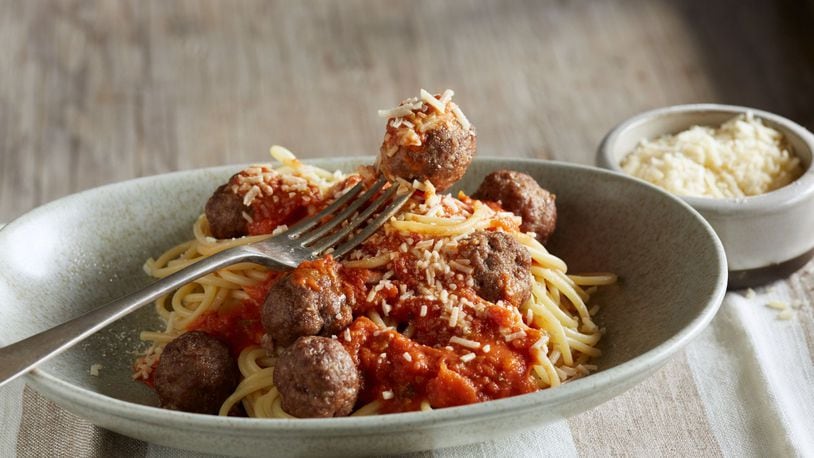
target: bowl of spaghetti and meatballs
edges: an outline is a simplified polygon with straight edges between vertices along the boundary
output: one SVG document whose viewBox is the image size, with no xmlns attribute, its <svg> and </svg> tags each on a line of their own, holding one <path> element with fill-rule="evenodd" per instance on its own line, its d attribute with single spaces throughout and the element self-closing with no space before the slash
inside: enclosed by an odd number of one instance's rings
<svg viewBox="0 0 814 458">
<path fill-rule="evenodd" d="M 535 160 L 475 158 L 475 130 L 441 90 L 426 110 L 408 99 L 410 112 L 387 112 L 386 137 L 377 158 L 301 161 L 282 148 L 272 150 L 278 163 L 223 167 L 145 178 L 69 197 L 36 210 L 0 231 L 0 250 L 13 255 L 1 276 L 0 298 L 9 304 L 4 341 L 46 325 L 44 316 L 59 319 L 120 292 L 144 286 L 149 276 L 161 276 L 235 244 L 264 238 L 319 210 L 357 183 L 371 183 L 379 173 L 389 176 L 394 186 L 411 186 L 411 201 L 375 234 L 347 256 L 319 258 L 288 272 L 271 272 L 254 265 L 237 265 L 188 286 L 123 320 L 26 376 L 31 386 L 68 409 L 104 427 L 151 442 L 200 451 L 249 455 L 347 455 L 406 452 L 480 441 L 554 421 L 598 405 L 646 377 L 698 333 L 714 314 L 725 287 L 724 253 L 709 226 L 676 198 L 628 177 L 586 167 Z M 67 229 L 44 235 L 37 258 L 14 259 L 19 241 L 56 221 Z M 459 158 L 471 157 L 465 170 L 440 167 L 419 153 L 448 154 L 447 139 Z M 120 268 L 109 283 L 96 283 L 99 262 Z M 415 137 L 391 132 L 427 120 L 432 124 Z M 68 248 L 87 254 L 87 264 L 67 268 Z M 104 365 L 97 377 L 87 373 L 92 364 Z M 48 313 L 29 314 L 35 303 Z"/>
<path fill-rule="evenodd" d="M 476 129 L 453 100 L 451 89 L 434 95 L 422 89 L 419 97 L 408 98 L 395 108 L 379 112 L 387 121 L 378 159 L 350 173 L 332 173 L 303 165 L 287 150 L 274 146 L 271 153 L 283 166 L 253 165 L 238 172 L 214 190 L 194 228 L 195 239 L 185 244 L 181 256 L 168 252 L 146 262 L 144 270 L 154 277 L 223 249 L 279 232 L 324 208 L 353 185 L 369 186 L 380 175 L 412 195 L 406 205 L 359 247 L 338 259 L 329 254 L 282 273 L 253 265 L 228 268 L 190 284 L 155 305 L 167 324 L 164 331 L 144 330 L 142 337 L 152 343 L 134 364 L 134 378 L 156 389 L 164 408 L 202 413 L 268 418 L 312 418 L 393 413 L 446 408 L 515 396 L 558 386 L 586 376 L 597 367 L 591 361 L 600 355 L 601 331 L 593 319 L 597 309 L 589 297 L 600 288 L 616 283 L 615 274 L 567 275 L 567 264 L 544 247 L 556 229 L 557 213 L 555 197 L 527 173 L 502 168 L 485 176 L 474 195 L 444 193 L 465 175 L 476 153 Z M 240 382 L 201 370 L 201 359 L 225 373 L 240 367 Z M 191 336 L 202 343 L 200 353 L 177 350 Z M 190 406 L 190 399 L 208 394 L 206 406 Z M 218 342 L 230 351 L 212 352 Z"/>
<path fill-rule="evenodd" d="M 431 181 L 437 191 L 444 191 L 463 177 L 475 154 L 477 141 L 475 129 L 457 105 L 452 100 L 454 92 L 448 89 L 439 95 L 431 95 L 422 88 L 419 97 L 413 97 L 402 101 L 400 105 L 390 110 L 380 110 L 379 115 L 387 119 L 386 131 L 377 160 L 377 167 L 383 175 L 392 180 L 398 178 L 406 180 Z"/>
</svg>

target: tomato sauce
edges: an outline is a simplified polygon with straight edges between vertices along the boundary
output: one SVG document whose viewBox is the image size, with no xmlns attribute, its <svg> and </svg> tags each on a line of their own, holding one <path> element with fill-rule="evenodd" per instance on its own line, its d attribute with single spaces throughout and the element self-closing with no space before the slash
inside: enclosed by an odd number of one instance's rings
<svg viewBox="0 0 814 458">
<path fill-rule="evenodd" d="M 418 267 L 418 260 L 408 251 L 398 249 L 405 243 L 413 246 L 421 236 L 400 234 L 378 235 L 359 248 L 368 257 L 374 257 L 379 251 L 397 253 L 391 263 L 392 281 L 378 289 L 375 302 L 368 301 L 369 290 L 383 278 L 381 270 L 343 267 L 329 257 L 305 263 L 292 273 L 292 281 L 316 289 L 322 284 L 316 276 L 329 275 L 343 289 L 353 309 L 354 320 L 346 333 L 336 337 L 345 346 L 359 369 L 363 382 L 357 407 L 378 400 L 384 413 L 419 410 L 424 400 L 435 408 L 462 405 L 536 391 L 539 387 L 532 373 L 534 362 L 530 348 L 540 337 L 540 332 L 525 326 L 512 307 L 484 302 L 462 278 L 452 277 L 446 286 L 459 297 L 483 305 L 478 314 L 470 309 L 465 332 L 459 327 L 451 327 L 443 304 L 438 300 L 420 296 L 402 297 L 399 286 L 416 289 L 425 282 L 426 270 Z M 251 298 L 202 316 L 188 328 L 208 332 L 224 340 L 236 356 L 248 346 L 259 345 L 264 334 L 261 318 L 261 310 L 269 289 L 281 274 L 270 272 L 266 280 L 244 289 Z M 270 233 L 281 224 L 289 225 L 323 208 L 330 198 L 320 199 L 318 190 L 312 187 L 292 193 L 278 192 L 279 182 L 273 195 L 256 198 L 252 204 L 253 220 L 248 226 L 251 235 Z M 398 329 L 383 329 L 365 316 L 380 309 L 382 299 L 389 305 L 388 319 L 398 324 Z M 478 343 L 478 349 L 449 343 L 454 335 Z M 504 229 L 516 230 L 516 224 L 507 218 Z M 471 206 L 473 201 L 461 193 L 460 198 L 464 205 Z M 360 179 L 348 179 L 339 189 L 351 186 Z M 507 341 L 507 334 L 521 335 Z M 403 334 L 409 328 L 409 337 Z"/>
<path fill-rule="evenodd" d="M 418 237 L 393 234 L 367 245 L 398 254 L 390 265 L 393 271 L 392 282 L 376 292 L 376 303 L 366 300 L 370 289 L 381 277 L 381 272 L 355 268 L 341 269 L 342 280 L 351 293 L 355 320 L 350 327 L 350 341 L 340 335 L 339 340 L 352 355 L 364 379 L 359 406 L 377 400 L 382 403 L 381 411 L 386 413 L 418 410 L 425 399 L 434 407 L 449 407 L 532 392 L 539 388 L 531 369 L 535 363 L 530 348 L 541 336 L 540 332 L 523 325 L 514 308 L 482 301 L 464 279 L 450 278 L 446 286 L 459 297 L 483 304 L 484 310 L 476 316 L 470 316 L 468 328 L 463 335 L 460 328 L 450 327 L 448 315 L 444 316 L 445 307 L 439 300 L 422 297 L 401 297 L 398 285 L 414 289 L 425 281 L 425 272 L 411 253 L 399 250 L 399 246 L 409 238 L 413 238 L 411 245 L 418 241 Z M 390 305 L 388 318 L 398 324 L 398 329 L 383 330 L 365 316 L 371 311 L 380 310 L 381 299 Z M 478 349 L 449 344 L 450 338 L 456 335 L 481 344 Z M 505 336 L 522 330 L 525 335 L 507 342 Z M 465 362 L 461 357 L 471 352 L 475 358 Z M 384 399 L 384 392 L 393 393 L 392 399 Z M 407 337 L 402 334 L 409 326 L 411 335 Z"/>
<path fill-rule="evenodd" d="M 481 346 L 490 345 L 489 352 L 436 345 L 426 345 L 405 336 L 393 329 L 383 330 L 366 317 L 359 317 L 349 326 L 351 339 L 340 339 L 353 358 L 362 375 L 363 385 L 359 400 L 360 406 L 378 399 L 382 404 L 381 412 L 388 413 L 418 410 L 425 399 L 435 408 L 456 406 L 536 391 L 538 387 L 531 373 L 532 361 L 524 355 L 528 353 L 528 341 L 507 344 L 500 338 L 480 336 Z M 459 358 L 470 351 L 477 356 L 471 361 L 464 362 Z M 392 399 L 384 399 L 384 392 L 393 393 Z"/>
<path fill-rule="evenodd" d="M 242 288 L 251 297 L 239 303 L 222 306 L 218 311 L 205 313 L 187 327 L 188 331 L 197 330 L 204 331 L 221 339 L 228 345 L 235 356 L 247 347 L 260 344 L 264 331 L 261 320 L 261 309 L 271 285 L 282 275 L 277 272 L 270 272 L 265 280 L 255 285 Z M 248 226 L 249 235 L 269 234 L 280 225 L 291 225 L 310 214 L 315 213 L 324 207 L 326 199 L 322 199 L 319 189 L 311 185 L 295 191 L 284 191 L 282 181 L 278 177 L 270 185 L 274 191 L 271 195 L 255 198 L 252 203 L 252 221 Z M 329 257 L 303 264 L 302 269 L 297 269 L 295 281 L 303 281 L 314 287 L 318 284 L 313 275 L 320 273 L 329 274 L 329 266 L 335 265 L 334 261 Z M 338 190 L 358 182 L 358 178 L 354 177 L 339 185 Z M 236 185 L 239 181 L 237 175 L 230 182 Z"/>
<path fill-rule="evenodd" d="M 306 287 L 313 291 L 319 291 L 323 284 L 326 284 L 326 278 L 328 284 L 334 284 L 338 283 L 337 272 L 338 264 L 330 254 L 324 257 L 310 261 L 304 261 L 295 269 L 291 273 L 291 283 L 299 286 Z"/>
<path fill-rule="evenodd" d="M 261 309 L 271 285 L 282 275 L 276 272 L 270 272 L 265 280 L 255 285 L 242 288 L 251 297 L 239 303 L 223 306 L 217 311 L 205 313 L 189 326 L 188 330 L 200 330 L 218 337 L 228 345 L 235 356 L 239 355 L 242 350 L 253 345 L 259 345 L 265 332 L 261 320 Z M 252 220 L 248 225 L 248 235 L 268 234 L 281 225 L 291 225 L 310 214 L 315 212 L 324 204 L 319 189 L 311 185 L 295 191 L 283 191 L 282 178 L 276 178 L 269 184 L 274 191 L 271 195 L 255 198 L 251 204 Z M 236 185 L 240 182 L 237 174 L 232 178 L 231 183 Z"/>
<path fill-rule="evenodd" d="M 291 225 L 309 215 L 309 205 L 318 195 L 318 191 L 309 187 L 307 192 L 290 193 L 291 197 L 280 198 L 275 195 L 262 198 L 256 198 L 251 205 L 253 221 L 248 224 L 248 235 L 257 235 L 268 234 L 281 225 Z"/>
<path fill-rule="evenodd" d="M 261 322 L 261 308 L 268 291 L 273 283 L 279 278 L 280 274 L 276 272 L 270 272 L 265 280 L 253 286 L 247 286 L 243 288 L 250 298 L 235 304 L 224 305 L 219 310 L 202 314 L 199 318 L 188 326 L 188 331 L 199 330 L 217 337 L 227 344 L 236 358 L 242 350 L 250 346 L 259 345 L 265 332 Z"/>
</svg>

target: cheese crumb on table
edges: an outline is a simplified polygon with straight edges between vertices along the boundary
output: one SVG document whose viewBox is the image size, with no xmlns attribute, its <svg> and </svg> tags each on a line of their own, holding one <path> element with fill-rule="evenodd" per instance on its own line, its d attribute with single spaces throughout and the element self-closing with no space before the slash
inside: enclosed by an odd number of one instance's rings
<svg viewBox="0 0 814 458">
<path fill-rule="evenodd" d="M 789 320 L 793 317 L 793 313 L 790 309 L 786 309 L 777 314 L 777 319 L 782 320 Z"/>
<path fill-rule="evenodd" d="M 774 300 L 767 302 L 766 306 L 773 309 L 782 311 L 788 309 L 788 304 L 780 301 Z"/>
</svg>

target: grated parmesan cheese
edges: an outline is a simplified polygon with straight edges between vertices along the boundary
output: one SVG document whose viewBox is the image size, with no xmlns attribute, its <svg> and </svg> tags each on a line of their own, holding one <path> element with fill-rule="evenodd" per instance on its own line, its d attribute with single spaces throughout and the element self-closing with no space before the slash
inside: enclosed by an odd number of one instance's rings
<svg viewBox="0 0 814 458">
<path fill-rule="evenodd" d="M 423 87 L 420 91 L 420 100 L 430 106 L 434 108 L 438 113 L 444 113 L 446 108 L 445 104 L 440 101 L 427 91 Z"/>
<path fill-rule="evenodd" d="M 521 330 L 505 336 L 504 339 L 507 342 L 509 342 L 519 338 L 522 338 L 526 336 L 526 333 L 522 330 Z"/>
<path fill-rule="evenodd" d="M 799 158 L 791 152 L 783 135 L 749 113 L 731 119 L 717 128 L 696 126 L 675 135 L 669 135 L 653 140 L 642 140 L 633 151 L 622 160 L 621 167 L 627 173 L 655 184 L 677 195 L 687 196 L 721 198 L 754 196 L 775 190 L 790 183 L 802 175 L 803 171 Z"/>
<path fill-rule="evenodd" d="M 450 344 L 457 344 L 464 347 L 472 349 L 476 349 L 480 348 L 481 344 L 479 342 L 468 339 L 463 338 L 456 336 L 454 336 L 449 339 Z"/>
<path fill-rule="evenodd" d="M 383 118 L 400 118 L 408 115 L 412 113 L 412 107 L 408 105 L 403 105 L 389 109 L 382 109 L 378 110 L 378 115 Z"/>
<path fill-rule="evenodd" d="M 449 320 L 449 326 L 452 327 L 456 327 L 459 315 L 460 309 L 460 308 L 456 306 L 452 308 L 452 309 Z"/>
<path fill-rule="evenodd" d="M 448 102 L 449 103 L 454 95 L 454 91 L 450 89 L 446 89 L 443 93 L 440 99 L 440 103 L 445 106 Z"/>
<path fill-rule="evenodd" d="M 257 197 L 261 192 L 260 188 L 257 185 L 253 185 L 249 190 L 244 196 L 244 198 L 243 202 L 244 206 L 250 206 L 255 197 Z"/>
<path fill-rule="evenodd" d="M 466 353 L 460 357 L 460 360 L 463 362 L 469 362 L 475 359 L 476 355 L 473 353 Z"/>
<path fill-rule="evenodd" d="M 451 105 L 451 109 L 454 114 L 464 130 L 468 130 L 471 128 L 471 124 L 468 119 L 457 105 L 453 103 Z"/>
</svg>

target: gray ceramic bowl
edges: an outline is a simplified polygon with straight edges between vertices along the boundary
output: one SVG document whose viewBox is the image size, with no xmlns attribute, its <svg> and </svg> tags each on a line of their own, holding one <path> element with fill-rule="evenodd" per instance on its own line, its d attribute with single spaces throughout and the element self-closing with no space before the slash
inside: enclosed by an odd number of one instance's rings
<svg viewBox="0 0 814 458">
<path fill-rule="evenodd" d="M 568 262 L 572 272 L 604 270 L 619 273 L 620 283 L 601 292 L 596 299 L 603 307 L 598 319 L 607 330 L 597 373 L 557 388 L 492 402 L 427 412 L 356 418 L 285 420 L 226 418 L 158 409 L 152 391 L 131 380 L 131 363 L 139 347 L 138 330 L 160 326 L 150 306 L 130 315 L 27 375 L 28 384 L 67 409 L 103 427 L 150 442 L 207 452 L 256 455 L 350 455 L 415 451 L 481 441 L 541 425 L 590 409 L 640 382 L 701 331 L 713 317 L 725 292 L 726 266 L 722 246 L 709 225 L 685 203 L 652 186 L 616 173 L 575 165 L 529 160 L 481 159 L 475 162 L 460 186 L 472 192 L 486 173 L 504 167 L 526 171 L 558 195 L 559 226 L 549 248 Z M 238 169 L 239 165 L 161 175 L 106 186 L 54 201 L 27 214 L 0 230 L 0 321 L 0 343 L 7 344 L 62 321 L 148 283 L 141 269 L 143 260 L 191 236 L 191 225 L 214 188 Z M 350 169 L 358 160 L 313 161 L 328 168 Z M 88 374 L 92 364 L 103 364 L 98 376 Z"/>
<path fill-rule="evenodd" d="M 805 172 L 799 179 L 787 186 L 759 196 L 721 199 L 714 198 L 680 197 L 706 218 L 713 227 L 724 245 L 729 267 L 729 287 L 734 288 L 758 285 L 786 276 L 803 266 L 814 254 L 814 168 L 811 163 L 814 149 L 814 136 L 803 127 L 787 119 L 765 111 L 736 106 L 711 104 L 673 106 L 642 113 L 623 122 L 609 132 L 598 149 L 597 165 L 621 173 L 620 161 L 642 140 L 680 132 L 696 125 L 718 126 L 737 115 L 750 111 L 767 125 L 778 130 L 784 135 L 803 164 Z"/>
</svg>

